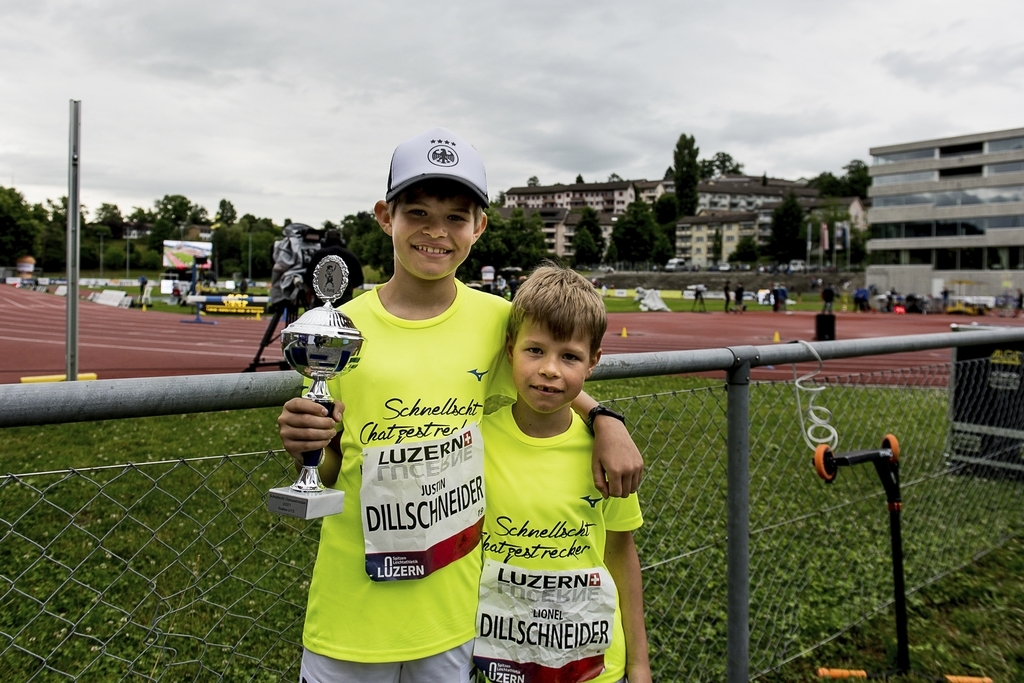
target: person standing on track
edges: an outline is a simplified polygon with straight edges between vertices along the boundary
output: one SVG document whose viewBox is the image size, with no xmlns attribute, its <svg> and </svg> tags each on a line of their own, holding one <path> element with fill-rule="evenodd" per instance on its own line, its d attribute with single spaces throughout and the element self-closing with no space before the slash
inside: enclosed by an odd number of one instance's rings
<svg viewBox="0 0 1024 683">
<path fill-rule="evenodd" d="M 728 313 L 730 309 L 730 296 L 731 298 L 730 280 L 725 280 L 723 291 L 724 295 L 724 312 Z"/>
<path fill-rule="evenodd" d="M 833 314 L 833 306 L 835 295 L 835 291 L 831 283 L 828 283 L 823 289 L 821 295 L 823 302 L 822 314 Z"/>
</svg>

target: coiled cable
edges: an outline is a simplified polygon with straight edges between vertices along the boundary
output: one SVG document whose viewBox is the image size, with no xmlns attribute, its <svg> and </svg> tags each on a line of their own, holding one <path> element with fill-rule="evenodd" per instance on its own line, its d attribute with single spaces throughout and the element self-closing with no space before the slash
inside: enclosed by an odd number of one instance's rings
<svg viewBox="0 0 1024 683">
<path fill-rule="evenodd" d="M 808 447 L 813 451 L 821 444 L 827 444 L 834 453 L 838 450 L 839 440 L 839 433 L 830 423 L 833 414 L 827 408 L 813 405 L 819 393 L 827 389 L 826 385 L 812 386 L 806 386 L 802 383 L 815 377 L 823 369 L 823 362 L 813 345 L 803 340 L 796 340 L 810 351 L 818 362 L 818 368 L 813 371 L 798 378 L 796 364 L 793 365 L 795 393 L 802 436 Z M 805 412 L 801 404 L 801 392 L 808 392 L 806 419 L 810 424 L 805 424 Z"/>
</svg>

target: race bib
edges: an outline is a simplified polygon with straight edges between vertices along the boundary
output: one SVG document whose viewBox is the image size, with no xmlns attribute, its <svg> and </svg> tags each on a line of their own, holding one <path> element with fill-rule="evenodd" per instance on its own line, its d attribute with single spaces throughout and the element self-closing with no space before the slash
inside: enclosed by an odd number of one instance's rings
<svg viewBox="0 0 1024 683">
<path fill-rule="evenodd" d="M 364 449 L 361 486 L 362 520 L 365 543 L 365 570 L 373 581 L 411 580 L 423 578 L 468 554 L 479 544 L 484 520 L 483 445 L 478 425 L 474 423 L 452 436 L 426 441 L 417 441 Z"/>
<path fill-rule="evenodd" d="M 610 645 L 613 632 L 617 590 L 610 575 L 604 567 L 559 571 L 528 570 L 487 559 L 481 577 L 474 662 L 491 681 L 515 683 L 573 683 L 596 678 L 604 669 L 604 653 Z"/>
</svg>

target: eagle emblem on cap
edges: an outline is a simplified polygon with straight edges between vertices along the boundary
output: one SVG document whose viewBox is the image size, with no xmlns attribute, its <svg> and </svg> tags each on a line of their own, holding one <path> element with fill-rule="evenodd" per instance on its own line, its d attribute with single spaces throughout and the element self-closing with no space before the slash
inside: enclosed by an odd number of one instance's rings
<svg viewBox="0 0 1024 683">
<path fill-rule="evenodd" d="M 427 158 L 429 162 L 437 166 L 448 167 L 456 165 L 459 159 L 457 153 L 451 146 L 444 144 L 437 144 L 428 150 Z"/>
</svg>

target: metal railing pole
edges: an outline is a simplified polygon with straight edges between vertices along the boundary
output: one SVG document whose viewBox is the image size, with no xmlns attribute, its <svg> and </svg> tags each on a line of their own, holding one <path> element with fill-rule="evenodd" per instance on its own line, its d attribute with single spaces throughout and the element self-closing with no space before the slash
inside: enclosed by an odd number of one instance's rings
<svg viewBox="0 0 1024 683">
<path fill-rule="evenodd" d="M 727 447 L 728 453 L 727 500 L 727 646 L 726 679 L 728 683 L 747 683 L 749 679 L 749 641 L 750 637 L 749 618 L 749 388 L 751 361 L 756 361 L 758 354 L 753 347 L 730 349 L 735 359 L 734 366 L 727 371 Z"/>
<path fill-rule="evenodd" d="M 288 399 L 301 395 L 303 376 L 291 371 L 101 380 L 69 384 L 0 384 L 0 428 L 21 426 L 205 412 L 223 410 L 282 406 Z"/>
<path fill-rule="evenodd" d="M 78 369 L 78 323 L 80 244 L 80 197 L 79 193 L 80 181 L 79 173 L 80 151 L 80 101 L 70 100 L 69 164 L 67 210 L 66 263 L 67 284 L 66 297 L 66 381 L 77 381 Z"/>
</svg>

